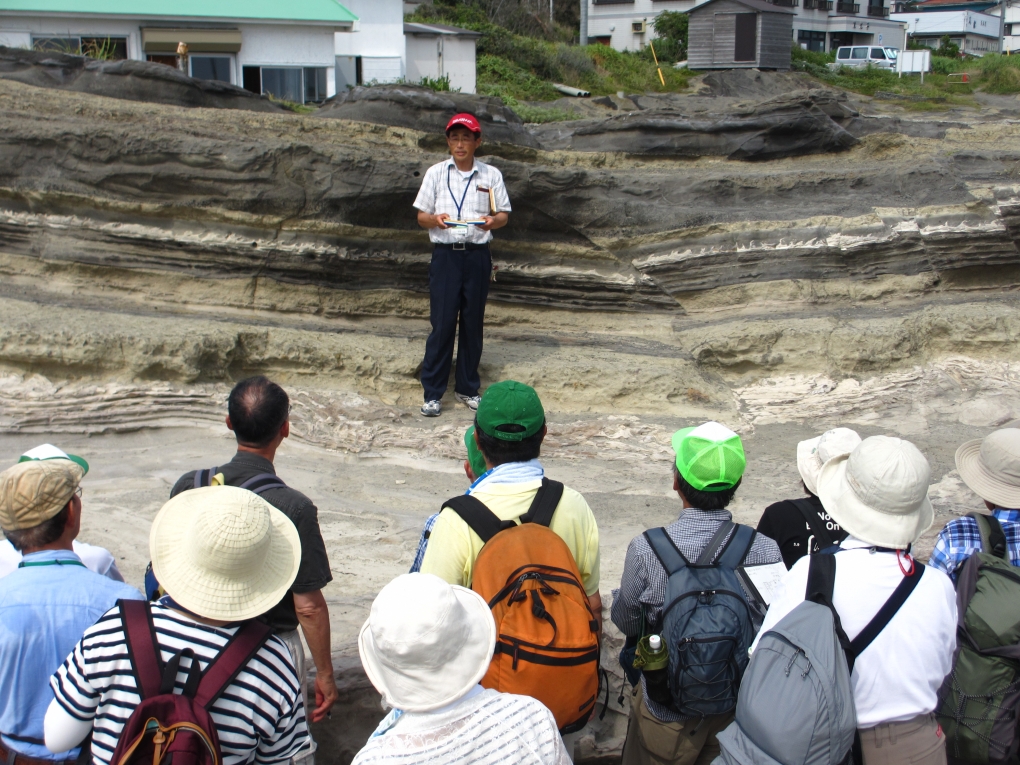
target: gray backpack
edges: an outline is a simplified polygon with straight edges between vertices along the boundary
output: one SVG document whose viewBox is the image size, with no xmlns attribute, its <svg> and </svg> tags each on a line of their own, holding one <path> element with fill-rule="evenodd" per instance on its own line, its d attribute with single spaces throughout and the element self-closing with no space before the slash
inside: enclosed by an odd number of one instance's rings
<svg viewBox="0 0 1020 765">
<path fill-rule="evenodd" d="M 734 722 L 717 736 L 722 752 L 712 765 L 836 765 L 859 761 L 859 746 L 855 753 L 856 715 L 850 678 L 855 660 L 890 621 L 923 575 L 924 566 L 915 563 L 913 574 L 905 578 L 861 634 L 850 642 L 831 603 L 835 578 L 836 558 L 831 554 L 811 555 L 806 599 L 761 638 L 743 677 Z"/>
</svg>

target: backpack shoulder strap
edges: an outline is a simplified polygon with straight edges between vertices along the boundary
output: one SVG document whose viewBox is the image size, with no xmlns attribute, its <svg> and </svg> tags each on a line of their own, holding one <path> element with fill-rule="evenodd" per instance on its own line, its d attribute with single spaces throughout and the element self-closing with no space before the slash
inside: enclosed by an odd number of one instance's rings
<svg viewBox="0 0 1020 765">
<path fill-rule="evenodd" d="M 842 627 L 840 618 L 832 603 L 835 580 L 836 566 L 836 557 L 831 554 L 817 554 L 809 556 L 809 571 L 805 596 L 805 600 L 827 607 L 832 615 L 834 626 L 838 641 L 843 649 L 849 672 L 853 672 L 856 655 L 851 652 L 850 647 L 851 642 Z"/>
<path fill-rule="evenodd" d="M 444 502 L 443 508 L 449 508 L 458 514 L 479 537 L 486 543 L 500 531 L 517 525 L 512 521 L 502 521 L 481 501 L 470 495 L 460 495 Z"/>
<path fill-rule="evenodd" d="M 120 609 L 126 640 L 129 658 L 142 700 L 159 695 L 164 671 L 148 601 L 120 600 L 118 604 Z"/>
<path fill-rule="evenodd" d="M 549 526 L 562 496 L 564 488 L 564 484 L 543 477 L 541 486 L 538 490 L 528 510 L 520 519 L 521 523 L 534 523 L 544 526 Z"/>
<path fill-rule="evenodd" d="M 194 475 L 193 488 L 199 488 L 211 485 L 212 477 L 219 471 L 218 466 L 208 469 L 196 470 Z"/>
<path fill-rule="evenodd" d="M 819 539 L 822 549 L 833 546 L 835 543 L 818 514 L 814 505 L 808 499 L 797 499 L 789 501 L 799 510 L 815 537 Z"/>
<path fill-rule="evenodd" d="M 732 521 L 727 521 L 721 524 L 713 536 L 703 549 L 701 553 L 693 565 L 697 566 L 710 566 L 714 564 L 719 553 L 735 525 Z"/>
<path fill-rule="evenodd" d="M 1007 542 L 1000 522 L 994 515 L 972 512 L 967 515 L 975 520 L 980 534 L 982 552 L 988 553 L 1008 561 L 1008 555 Z"/>
<path fill-rule="evenodd" d="M 715 564 L 726 568 L 735 569 L 741 565 L 753 545 L 757 532 L 751 527 L 736 523 L 736 528 Z"/>
<path fill-rule="evenodd" d="M 288 487 L 277 475 L 270 473 L 263 473 L 250 478 L 241 484 L 238 488 L 246 489 L 258 495 L 268 490 Z"/>
<path fill-rule="evenodd" d="M 679 550 L 664 528 L 647 529 L 643 534 L 651 548 L 669 576 L 690 564 Z"/>
<path fill-rule="evenodd" d="M 910 575 L 904 577 L 892 594 L 875 616 L 865 627 L 858 636 L 851 641 L 849 649 L 856 659 L 873 641 L 888 624 L 902 606 L 919 583 L 927 567 L 919 564 L 915 560 L 913 570 Z"/>
<path fill-rule="evenodd" d="M 194 697 L 196 702 L 209 711 L 215 701 L 234 680 L 266 642 L 272 634 L 272 628 L 256 620 L 249 620 L 242 625 L 221 652 L 207 667 L 203 674 Z M 304 678 L 298 678 L 300 688 L 304 688 Z"/>
</svg>

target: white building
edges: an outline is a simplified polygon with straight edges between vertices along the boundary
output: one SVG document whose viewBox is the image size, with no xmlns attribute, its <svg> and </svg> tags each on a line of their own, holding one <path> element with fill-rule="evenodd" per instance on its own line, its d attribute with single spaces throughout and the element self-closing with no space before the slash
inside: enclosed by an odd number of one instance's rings
<svg viewBox="0 0 1020 765">
<path fill-rule="evenodd" d="M 1003 51 L 1015 56 L 1020 50 L 1020 4 L 1009 3 L 1006 10 L 1005 26 L 1003 42 Z M 1000 6 L 995 6 L 985 11 L 987 14 L 998 18 L 1000 14 Z"/>
<path fill-rule="evenodd" d="M 276 97 L 300 103 L 321 101 L 335 93 L 335 36 L 337 32 L 351 33 L 358 21 L 357 16 L 334 0 L 289 0 L 285 3 L 268 0 L 176 0 L 167 3 L 154 0 L 0 0 L 0 45 L 74 52 L 100 46 L 112 51 L 116 57 L 177 65 L 176 51 L 180 42 L 188 44 L 190 75 L 197 78 L 224 81 L 258 93 L 271 93 Z"/>
<path fill-rule="evenodd" d="M 345 5 L 358 17 L 357 34 L 337 34 L 335 44 L 337 81 L 339 89 L 350 85 L 396 82 L 405 75 L 405 45 L 403 27 L 403 0 L 344 0 Z"/>
<path fill-rule="evenodd" d="M 872 44 L 901 48 L 905 47 L 904 25 L 889 18 L 889 0 L 865 0 L 865 4 L 841 0 L 775 0 L 775 4 L 795 11 L 791 44 L 796 43 L 807 49 L 819 51 L 834 50 L 841 45 Z M 661 11 L 689 11 L 706 0 L 588 0 L 588 34 L 590 42 L 601 42 L 619 50 L 639 50 L 654 38 L 653 22 Z"/>
<path fill-rule="evenodd" d="M 476 41 L 482 34 L 468 30 L 440 24 L 404 23 L 406 53 L 406 79 L 410 82 L 419 82 L 425 77 L 436 79 L 446 76 L 450 78 L 450 89 L 472 94 L 476 92 Z"/>
<path fill-rule="evenodd" d="M 917 42 L 928 47 L 938 48 L 942 37 L 949 35 L 951 42 L 959 47 L 960 52 L 978 56 L 997 51 L 999 46 L 999 19 L 997 15 L 965 10 L 946 11 L 906 12 L 893 14 L 893 18 L 907 23 L 909 36 Z"/>
</svg>

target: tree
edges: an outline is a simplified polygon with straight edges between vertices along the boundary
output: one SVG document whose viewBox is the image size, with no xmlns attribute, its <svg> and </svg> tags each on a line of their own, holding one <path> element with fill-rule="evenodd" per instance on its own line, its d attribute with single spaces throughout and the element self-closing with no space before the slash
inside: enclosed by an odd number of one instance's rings
<svg viewBox="0 0 1020 765">
<path fill-rule="evenodd" d="M 653 27 L 657 37 L 655 41 L 657 55 L 663 61 L 678 61 L 685 60 L 687 56 L 688 34 L 688 17 L 686 13 L 674 11 L 664 11 L 656 17 Z"/>
</svg>

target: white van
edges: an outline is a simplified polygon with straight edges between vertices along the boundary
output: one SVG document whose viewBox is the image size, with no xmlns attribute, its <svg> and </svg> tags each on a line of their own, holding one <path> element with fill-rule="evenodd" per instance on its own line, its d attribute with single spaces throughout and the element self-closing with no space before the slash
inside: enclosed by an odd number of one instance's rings
<svg viewBox="0 0 1020 765">
<path fill-rule="evenodd" d="M 861 68 L 870 65 L 876 67 L 894 69 L 896 65 L 897 50 L 880 46 L 842 46 L 837 49 L 835 63 L 829 64 L 829 68 L 834 70 L 843 66 Z"/>
</svg>

